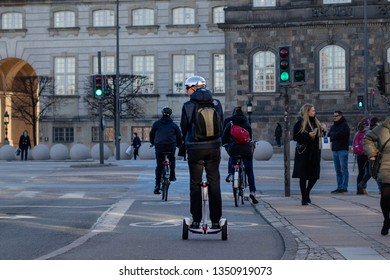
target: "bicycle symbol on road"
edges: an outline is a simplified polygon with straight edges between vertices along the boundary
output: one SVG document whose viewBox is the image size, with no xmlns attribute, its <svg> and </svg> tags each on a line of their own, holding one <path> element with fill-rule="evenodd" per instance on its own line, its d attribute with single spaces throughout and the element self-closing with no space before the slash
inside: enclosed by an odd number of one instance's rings
<svg viewBox="0 0 390 280">
<path fill-rule="evenodd" d="M 130 223 L 129 226 L 137 227 L 141 227 L 156 228 L 169 227 L 182 226 L 182 220 L 166 220 L 168 221 L 154 222 L 144 222 Z M 231 228 L 253 227 L 258 225 L 257 223 L 243 222 L 229 222 L 228 224 L 230 229 Z"/>
</svg>

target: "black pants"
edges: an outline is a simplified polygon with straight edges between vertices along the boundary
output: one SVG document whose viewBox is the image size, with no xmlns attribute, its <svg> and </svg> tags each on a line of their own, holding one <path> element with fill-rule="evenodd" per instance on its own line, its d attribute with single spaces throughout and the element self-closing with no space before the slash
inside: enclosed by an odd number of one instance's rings
<svg viewBox="0 0 390 280">
<path fill-rule="evenodd" d="M 209 206 L 210 218 L 212 223 L 218 223 L 222 215 L 222 203 L 220 185 L 220 175 L 219 168 L 221 157 L 220 149 L 193 149 L 187 150 L 188 156 L 188 162 L 190 177 L 190 210 L 194 222 L 201 222 L 202 218 L 202 204 L 201 189 L 200 185 L 202 181 L 203 169 L 205 170 L 207 182 L 209 183 L 208 192 Z"/>
<path fill-rule="evenodd" d="M 27 160 L 28 156 L 28 148 L 21 148 L 21 160 Z"/>
</svg>

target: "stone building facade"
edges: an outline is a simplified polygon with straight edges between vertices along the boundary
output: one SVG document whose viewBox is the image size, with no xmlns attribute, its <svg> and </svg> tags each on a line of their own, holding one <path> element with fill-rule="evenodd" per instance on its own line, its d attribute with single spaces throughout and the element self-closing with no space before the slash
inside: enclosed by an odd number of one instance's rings
<svg viewBox="0 0 390 280">
<path fill-rule="evenodd" d="M 314 103 L 318 117 L 321 121 L 331 124 L 334 110 L 342 110 L 353 131 L 358 121 L 365 116 L 377 116 L 383 120 L 388 114 L 388 107 L 380 95 L 376 86 L 377 66 L 389 63 L 390 33 L 390 2 L 381 0 L 367 0 L 367 17 L 364 21 L 364 0 L 338 1 L 314 0 L 278 0 L 274 1 L 228 0 L 225 12 L 225 23 L 219 25 L 225 34 L 226 62 L 226 111 L 238 104 L 245 107 L 250 99 L 253 105 L 252 124 L 256 137 L 274 142 L 274 132 L 277 122 L 285 122 L 286 88 L 280 88 L 278 63 L 279 47 L 289 46 L 291 69 L 305 69 L 306 83 L 302 86 L 293 87 L 288 89 L 289 104 L 288 111 L 290 126 L 294 123 L 300 107 L 305 103 Z M 357 96 L 365 94 L 364 73 L 366 66 L 368 81 L 367 110 L 357 109 Z M 268 82 L 273 87 L 256 88 L 259 77 L 259 70 L 261 74 L 269 71 Z M 256 59 L 264 57 L 264 53 L 275 60 L 268 61 L 266 67 L 257 65 Z M 334 61 L 329 63 L 333 70 L 326 69 L 327 57 L 329 53 Z M 365 42 L 367 42 L 368 62 L 365 67 Z M 340 72 L 336 69 L 342 64 Z M 275 79 L 269 78 L 272 74 Z"/>
</svg>

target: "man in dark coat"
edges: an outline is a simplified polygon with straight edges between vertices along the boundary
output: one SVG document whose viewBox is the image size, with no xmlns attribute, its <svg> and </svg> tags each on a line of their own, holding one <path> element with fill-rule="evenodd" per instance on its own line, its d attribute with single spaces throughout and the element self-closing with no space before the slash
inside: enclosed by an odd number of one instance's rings
<svg viewBox="0 0 390 280">
<path fill-rule="evenodd" d="M 169 107 L 164 107 L 162 110 L 162 116 L 160 120 L 156 121 L 153 125 L 149 135 L 150 143 L 155 146 L 156 163 L 155 176 L 155 185 L 154 194 L 160 194 L 160 189 L 162 170 L 162 163 L 164 159 L 164 152 L 170 152 L 169 158 L 170 164 L 170 181 L 176 181 L 175 172 L 175 157 L 176 147 L 180 147 L 182 143 L 182 138 L 180 129 L 177 124 L 174 123 L 171 117 L 172 111 Z"/>
<path fill-rule="evenodd" d="M 26 129 L 20 137 L 19 143 L 19 147 L 21 151 L 21 160 L 27 160 L 28 156 L 28 149 L 31 149 L 31 144 L 29 136 L 27 131 Z"/>
<path fill-rule="evenodd" d="M 134 160 L 136 160 L 138 155 L 139 155 L 138 152 L 141 145 L 141 141 L 140 138 L 139 138 L 137 133 L 134 133 L 134 137 L 133 140 L 132 145 L 134 149 Z"/>
</svg>

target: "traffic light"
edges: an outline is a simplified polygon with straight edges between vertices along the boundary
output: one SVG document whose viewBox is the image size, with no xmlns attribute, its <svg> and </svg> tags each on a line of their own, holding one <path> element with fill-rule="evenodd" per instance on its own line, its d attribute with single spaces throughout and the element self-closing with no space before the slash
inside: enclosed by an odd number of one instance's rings
<svg viewBox="0 0 390 280">
<path fill-rule="evenodd" d="M 104 80 L 104 95 L 108 96 L 112 94 L 112 89 L 110 83 L 108 74 L 103 76 Z"/>
<path fill-rule="evenodd" d="M 93 85 L 94 97 L 97 98 L 102 98 L 103 94 L 104 94 L 105 84 L 105 78 L 104 76 L 100 74 L 97 74 L 93 76 Z"/>
<path fill-rule="evenodd" d="M 385 76 L 384 67 L 383 65 L 379 65 L 378 67 L 377 76 L 377 87 L 380 94 L 385 94 Z"/>
<path fill-rule="evenodd" d="M 364 96 L 360 95 L 358 96 L 357 97 L 357 108 L 360 109 L 364 109 Z"/>
<path fill-rule="evenodd" d="M 305 70 L 303 69 L 297 69 L 293 70 L 293 81 L 296 83 L 304 83 L 305 81 Z"/>
<path fill-rule="evenodd" d="M 279 50 L 279 80 L 280 84 L 285 84 L 290 82 L 290 56 L 289 47 L 280 47 Z"/>
</svg>

